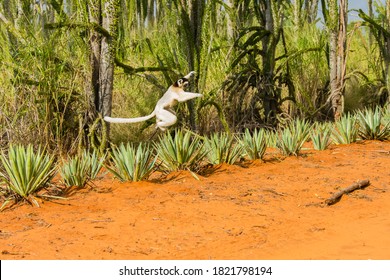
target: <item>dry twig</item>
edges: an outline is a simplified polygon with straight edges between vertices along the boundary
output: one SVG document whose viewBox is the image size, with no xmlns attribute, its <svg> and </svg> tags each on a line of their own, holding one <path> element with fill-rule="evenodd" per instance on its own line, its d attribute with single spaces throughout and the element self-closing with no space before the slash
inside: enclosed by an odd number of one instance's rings
<svg viewBox="0 0 390 280">
<path fill-rule="evenodd" d="M 360 181 L 359 181 L 346 188 L 345 188 L 334 194 L 329 198 L 325 200 L 325 203 L 328 205 L 332 205 L 338 202 L 344 194 L 347 194 L 357 189 L 361 189 L 367 187 L 370 183 L 368 179 Z"/>
</svg>

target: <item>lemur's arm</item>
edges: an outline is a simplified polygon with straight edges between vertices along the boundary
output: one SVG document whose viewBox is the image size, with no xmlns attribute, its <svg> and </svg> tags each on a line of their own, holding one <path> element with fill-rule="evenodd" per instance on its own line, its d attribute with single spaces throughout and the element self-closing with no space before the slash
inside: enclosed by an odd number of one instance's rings
<svg viewBox="0 0 390 280">
<path fill-rule="evenodd" d="M 203 94 L 188 92 L 182 91 L 184 92 L 179 93 L 177 98 L 178 102 L 184 102 L 188 100 L 203 96 Z"/>
<path fill-rule="evenodd" d="M 185 102 L 185 101 L 199 97 L 202 97 L 203 95 L 198 93 L 186 92 L 182 89 L 178 92 L 178 97 L 176 98 L 178 102 Z M 196 72 L 195 71 L 191 71 L 190 73 L 183 77 L 188 80 L 189 79 L 193 76 L 194 76 Z"/>
</svg>

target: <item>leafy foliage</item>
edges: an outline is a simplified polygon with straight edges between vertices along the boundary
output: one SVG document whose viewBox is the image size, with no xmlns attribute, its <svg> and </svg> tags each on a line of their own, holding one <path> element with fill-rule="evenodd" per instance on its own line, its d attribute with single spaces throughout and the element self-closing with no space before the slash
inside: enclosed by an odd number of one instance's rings
<svg viewBox="0 0 390 280">
<path fill-rule="evenodd" d="M 60 169 L 60 174 L 66 186 L 71 187 L 71 186 L 84 187 L 88 181 L 95 179 L 103 166 L 103 163 L 105 159 L 105 155 L 99 158 L 97 151 L 95 150 L 92 154 L 88 151 L 84 151 L 81 155 L 77 155 L 64 163 Z"/>
<path fill-rule="evenodd" d="M 348 113 L 343 116 L 342 116 L 340 120 L 335 123 L 335 128 L 332 134 L 332 138 L 335 143 L 338 144 L 349 144 L 355 142 L 356 142 L 359 130 L 358 125 L 356 118 L 356 117 L 349 113 Z"/>
<path fill-rule="evenodd" d="M 124 181 L 140 181 L 148 178 L 152 172 L 156 161 L 156 157 L 153 152 L 149 145 L 141 143 L 136 147 L 128 142 L 125 146 L 122 142 L 119 147 L 113 149 L 111 157 L 112 159 L 112 164 L 107 165 L 107 169 L 115 175 L 119 180 Z"/>
<path fill-rule="evenodd" d="M 155 143 L 155 147 L 158 155 L 160 169 L 166 172 L 184 170 L 197 171 L 200 167 L 200 165 L 206 154 L 205 150 L 203 148 L 203 144 L 200 137 L 188 131 L 184 132 L 181 130 L 174 130 L 174 136 L 168 133 L 160 137 L 158 142 Z"/>
<path fill-rule="evenodd" d="M 266 150 L 267 145 L 266 143 L 266 139 L 267 135 L 265 130 L 263 129 L 258 130 L 256 129 L 251 133 L 247 128 L 241 138 L 240 136 L 238 139 L 246 156 L 251 160 L 262 159 Z"/>
<path fill-rule="evenodd" d="M 71 186 L 84 187 L 88 180 L 88 161 L 82 158 L 82 157 L 77 156 L 75 157 L 70 159 L 65 164 L 64 162 L 60 170 L 60 174 L 66 186 L 71 187 Z"/>
<path fill-rule="evenodd" d="M 314 149 L 319 150 L 325 150 L 329 145 L 331 141 L 330 140 L 332 133 L 332 128 L 331 124 L 325 123 L 324 124 L 316 123 L 312 130 L 310 132 L 310 136 L 313 143 Z"/>
<path fill-rule="evenodd" d="M 382 121 L 382 125 L 385 126 L 390 126 L 390 103 L 384 108 L 383 112 Z"/>
<path fill-rule="evenodd" d="M 267 147 L 270 147 L 277 148 L 278 136 L 276 131 L 272 130 L 267 130 L 265 131 L 266 137 L 266 141 Z"/>
<path fill-rule="evenodd" d="M 278 149 L 282 152 L 283 155 L 288 156 L 293 155 L 297 156 L 303 145 L 308 138 L 311 126 L 308 122 L 304 120 L 297 119 L 293 121 L 285 128 L 279 133 L 277 144 Z"/>
<path fill-rule="evenodd" d="M 208 137 L 205 141 L 205 148 L 207 151 L 207 158 L 211 164 L 220 164 L 225 163 L 230 164 L 234 164 L 242 154 L 242 146 L 236 143 L 234 138 L 231 134 L 225 133 L 215 133 Z"/>
<path fill-rule="evenodd" d="M 46 187 L 54 175 L 56 170 L 54 163 L 54 157 L 46 154 L 40 148 L 35 152 L 31 144 L 26 147 L 19 145 L 15 146 L 11 145 L 8 150 L 8 154 L 2 152 L 0 158 L 3 166 L 0 175 L 1 179 L 5 182 L 15 196 L 16 200 L 22 199 L 38 205 L 38 204 L 34 196 L 37 196 L 39 191 Z"/>
<path fill-rule="evenodd" d="M 359 131 L 359 135 L 362 139 L 369 140 L 387 140 L 390 135 L 390 122 L 382 126 L 382 110 L 378 107 L 374 110 L 370 109 L 362 110 L 358 111 Z"/>
</svg>

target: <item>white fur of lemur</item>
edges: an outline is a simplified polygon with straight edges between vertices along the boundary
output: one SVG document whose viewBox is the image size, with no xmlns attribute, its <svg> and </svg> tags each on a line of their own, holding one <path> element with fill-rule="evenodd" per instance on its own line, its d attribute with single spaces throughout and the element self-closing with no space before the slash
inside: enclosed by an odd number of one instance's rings
<svg viewBox="0 0 390 280">
<path fill-rule="evenodd" d="M 104 120 L 111 123 L 135 123 L 145 121 L 152 118 L 152 117 L 156 116 L 156 127 L 161 129 L 163 132 L 166 128 L 175 124 L 177 120 L 175 113 L 170 109 L 179 102 L 184 102 L 188 100 L 203 96 L 202 94 L 189 92 L 184 91 L 184 87 L 189 84 L 188 80 L 196 73 L 193 71 L 177 81 L 174 84 L 170 86 L 166 92 L 158 101 L 153 112 L 149 115 L 141 117 L 133 118 L 112 118 L 108 116 L 104 116 Z"/>
</svg>

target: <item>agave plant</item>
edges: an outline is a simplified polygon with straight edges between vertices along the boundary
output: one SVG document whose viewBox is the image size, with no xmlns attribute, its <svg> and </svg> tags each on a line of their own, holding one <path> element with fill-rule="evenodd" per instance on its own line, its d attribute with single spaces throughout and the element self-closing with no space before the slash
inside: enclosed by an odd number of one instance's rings
<svg viewBox="0 0 390 280">
<path fill-rule="evenodd" d="M 355 142 L 356 142 L 358 134 L 359 129 L 358 128 L 358 124 L 355 116 L 354 116 L 349 113 L 345 114 L 340 120 L 335 123 L 335 128 L 332 134 L 332 138 L 333 140 L 336 144 L 349 144 Z"/>
<path fill-rule="evenodd" d="M 328 147 L 331 142 L 330 139 L 332 132 L 332 126 L 329 124 L 320 124 L 318 122 L 310 132 L 310 136 L 313 143 L 314 149 L 319 150 L 324 150 Z"/>
<path fill-rule="evenodd" d="M 370 109 L 362 110 L 358 111 L 359 131 L 359 135 L 362 139 L 369 140 L 385 140 L 389 138 L 390 134 L 390 121 L 382 125 L 382 110 L 377 106 L 375 110 Z"/>
<path fill-rule="evenodd" d="M 270 147 L 277 148 L 277 146 L 278 136 L 276 132 L 272 130 L 267 130 L 265 131 L 266 139 L 266 143 L 267 147 Z"/>
<path fill-rule="evenodd" d="M 384 108 L 383 112 L 382 121 L 382 125 L 385 126 L 390 126 L 390 103 L 388 103 Z"/>
<path fill-rule="evenodd" d="M 259 130 L 255 129 L 251 134 L 249 130 L 250 129 L 246 129 L 242 137 L 238 138 L 238 140 L 241 146 L 243 151 L 247 157 L 251 160 L 262 159 L 266 150 L 267 145 L 266 142 L 267 135 L 264 129 Z"/>
<path fill-rule="evenodd" d="M 215 133 L 205 140 L 205 147 L 207 151 L 207 158 L 211 164 L 220 164 L 225 163 L 230 164 L 234 164 L 237 160 L 242 154 L 242 146 L 235 143 L 235 139 L 231 134 L 225 133 Z"/>
<path fill-rule="evenodd" d="M 141 143 L 136 147 L 132 144 L 128 143 L 125 145 L 122 143 L 118 148 L 113 149 L 111 157 L 112 157 L 112 164 L 107 165 L 107 169 L 116 176 L 119 180 L 124 181 L 132 181 L 134 182 L 143 180 L 148 178 L 152 172 L 156 161 L 156 157 L 153 152 L 149 145 Z"/>
<path fill-rule="evenodd" d="M 174 136 L 168 133 L 163 135 L 155 145 L 160 163 L 160 169 L 166 172 L 185 170 L 196 171 L 199 169 L 200 165 L 206 154 L 206 152 L 203 148 L 203 143 L 200 137 L 188 131 L 184 133 L 182 130 L 175 130 Z"/>
<path fill-rule="evenodd" d="M 60 169 L 60 174 L 66 186 L 70 187 L 71 186 L 84 187 L 88 181 L 95 179 L 103 166 L 103 163 L 105 159 L 105 156 L 99 158 L 98 154 L 95 149 L 92 154 L 87 151 L 83 151 L 83 153 L 72 158 L 65 162 Z"/>
<path fill-rule="evenodd" d="M 88 171 L 89 167 L 88 165 L 88 161 L 82 158 L 82 157 L 77 156 L 75 157 L 70 159 L 66 162 L 63 163 L 60 169 L 60 174 L 62 179 L 66 186 L 70 187 L 71 186 L 84 187 L 88 180 Z"/>
<path fill-rule="evenodd" d="M 308 122 L 304 120 L 297 119 L 292 122 L 285 128 L 281 131 L 278 137 L 277 142 L 277 148 L 281 151 L 283 155 L 288 156 L 293 155 L 297 156 L 308 137 L 311 127 L 311 126 Z"/>
<path fill-rule="evenodd" d="M 90 152 L 86 151 L 83 152 L 83 157 L 88 158 L 90 162 L 89 179 L 92 180 L 96 179 L 102 168 L 106 159 L 106 154 L 104 154 L 101 156 L 99 155 L 99 151 L 95 149 L 92 153 L 92 155 Z"/>
<path fill-rule="evenodd" d="M 46 187 L 54 175 L 56 170 L 54 164 L 54 157 L 46 154 L 40 148 L 34 152 L 33 146 L 29 145 L 26 147 L 19 145 L 15 146 L 11 145 L 8 150 L 8 154 L 2 152 L 0 157 L 3 166 L 0 175 L 1 178 L 6 184 L 14 195 L 15 200 L 22 199 L 39 206 L 35 198 L 38 194 L 39 191 Z M 5 203 L 9 203 L 8 199 Z"/>
</svg>

